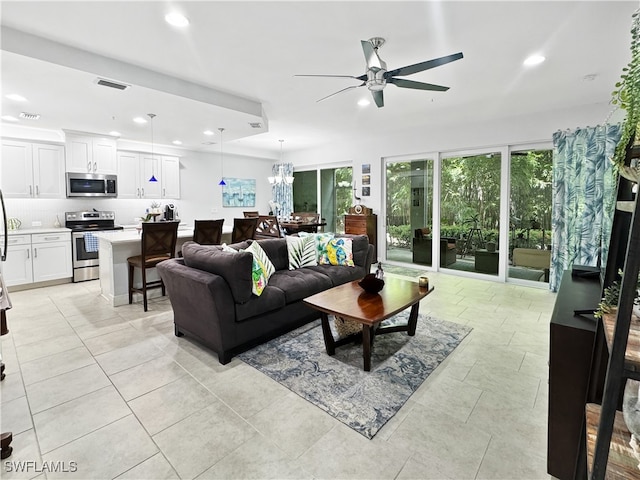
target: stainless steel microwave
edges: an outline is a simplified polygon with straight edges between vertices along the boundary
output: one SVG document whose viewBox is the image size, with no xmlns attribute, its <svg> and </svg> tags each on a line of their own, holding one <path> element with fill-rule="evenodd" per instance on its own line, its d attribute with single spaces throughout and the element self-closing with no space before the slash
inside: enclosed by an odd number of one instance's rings
<svg viewBox="0 0 640 480">
<path fill-rule="evenodd" d="M 117 197 L 117 179 L 116 175 L 109 175 L 66 172 L 67 188 L 67 197 Z"/>
</svg>

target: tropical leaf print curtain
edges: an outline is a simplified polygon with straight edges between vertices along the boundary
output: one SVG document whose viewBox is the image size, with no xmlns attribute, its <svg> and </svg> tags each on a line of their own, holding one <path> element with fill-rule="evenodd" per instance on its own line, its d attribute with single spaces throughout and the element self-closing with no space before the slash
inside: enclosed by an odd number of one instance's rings
<svg viewBox="0 0 640 480">
<path fill-rule="evenodd" d="M 284 181 L 274 184 L 272 187 L 272 193 L 273 201 L 278 204 L 277 215 L 284 217 L 290 216 L 293 211 L 293 184 L 288 184 Z M 293 163 L 277 163 L 272 166 L 272 175 L 275 176 L 279 175 L 288 176 L 293 176 Z"/>
<path fill-rule="evenodd" d="M 606 125 L 602 126 L 581 128 L 574 131 L 559 131 L 554 134 L 552 231 L 552 249 L 550 279 L 550 290 L 557 291 L 564 270 L 570 269 L 573 264 L 596 266 L 600 254 L 602 266 L 606 264 L 606 260 L 613 216 L 616 190 L 616 174 L 610 159 L 620 138 L 620 125 Z"/>
</svg>

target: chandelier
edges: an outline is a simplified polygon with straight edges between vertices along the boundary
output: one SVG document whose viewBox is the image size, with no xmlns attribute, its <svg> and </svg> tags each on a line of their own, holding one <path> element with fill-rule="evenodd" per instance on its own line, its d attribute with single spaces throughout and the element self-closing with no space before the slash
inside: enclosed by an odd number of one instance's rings
<svg viewBox="0 0 640 480">
<path fill-rule="evenodd" d="M 282 149 L 284 140 L 279 140 L 280 144 L 280 163 L 277 175 L 268 177 L 268 180 L 271 185 L 275 185 L 283 183 L 288 184 L 292 184 L 294 181 L 294 177 L 289 175 L 284 175 L 284 169 L 282 163 L 283 162 L 282 157 Z"/>
</svg>

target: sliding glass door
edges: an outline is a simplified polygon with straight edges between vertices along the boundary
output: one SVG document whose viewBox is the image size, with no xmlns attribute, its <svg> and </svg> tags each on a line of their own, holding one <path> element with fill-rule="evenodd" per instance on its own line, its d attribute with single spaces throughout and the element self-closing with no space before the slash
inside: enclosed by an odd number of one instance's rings
<svg viewBox="0 0 640 480">
<path fill-rule="evenodd" d="M 433 213 L 433 188 L 434 172 L 433 159 L 418 159 L 408 161 L 387 162 L 386 167 L 386 259 L 410 263 L 416 260 L 424 260 L 424 264 L 430 265 L 430 255 L 427 260 L 422 253 L 425 247 L 424 242 L 416 244 L 415 231 L 425 232 L 431 228 Z"/>
<path fill-rule="evenodd" d="M 508 277 L 539 282 L 548 282 L 551 253 L 552 170 L 552 149 L 533 149 L 512 150 L 510 157 L 510 217 L 509 240 L 509 260 Z"/>
</svg>

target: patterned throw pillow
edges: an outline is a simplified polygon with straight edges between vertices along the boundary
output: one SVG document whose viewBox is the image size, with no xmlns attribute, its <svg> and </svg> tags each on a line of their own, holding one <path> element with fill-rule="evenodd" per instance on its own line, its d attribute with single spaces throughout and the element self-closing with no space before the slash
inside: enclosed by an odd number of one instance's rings
<svg viewBox="0 0 640 480">
<path fill-rule="evenodd" d="M 299 268 L 317 265 L 316 250 L 315 242 L 313 237 L 302 237 L 286 236 L 289 265 L 289 270 L 293 270 Z"/>
<path fill-rule="evenodd" d="M 353 259 L 352 246 L 352 238 L 334 238 L 329 241 L 327 245 L 327 256 L 328 262 L 321 262 L 321 264 L 339 265 L 348 266 L 355 266 Z"/>
<path fill-rule="evenodd" d="M 316 252 L 316 259 L 318 264 L 330 264 L 327 256 L 327 245 L 330 240 L 334 238 L 334 233 L 316 233 L 300 232 L 299 235 L 301 237 L 313 237 L 315 242 Z"/>
<path fill-rule="evenodd" d="M 252 279 L 253 286 L 252 291 L 256 296 L 260 296 L 267 285 L 268 280 L 275 271 L 275 269 L 273 265 L 262 248 L 260 247 L 259 243 L 254 241 L 245 251 L 253 254 Z"/>
</svg>

